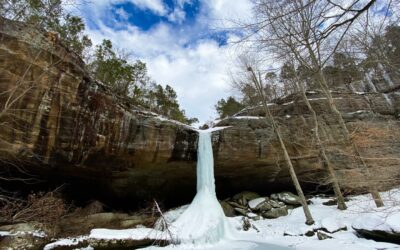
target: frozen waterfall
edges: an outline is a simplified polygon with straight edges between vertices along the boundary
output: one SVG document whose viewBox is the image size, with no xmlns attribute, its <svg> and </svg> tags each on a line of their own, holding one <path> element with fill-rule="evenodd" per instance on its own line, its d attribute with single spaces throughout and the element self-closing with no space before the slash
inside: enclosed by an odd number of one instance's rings
<svg viewBox="0 0 400 250">
<path fill-rule="evenodd" d="M 216 196 L 214 173 L 214 164 L 211 140 L 211 131 L 199 131 L 198 153 L 197 166 L 197 193 L 192 202 L 179 218 L 171 225 L 171 231 L 178 241 L 184 244 L 200 244 L 215 243 L 227 237 L 228 227 L 226 218 Z"/>
</svg>

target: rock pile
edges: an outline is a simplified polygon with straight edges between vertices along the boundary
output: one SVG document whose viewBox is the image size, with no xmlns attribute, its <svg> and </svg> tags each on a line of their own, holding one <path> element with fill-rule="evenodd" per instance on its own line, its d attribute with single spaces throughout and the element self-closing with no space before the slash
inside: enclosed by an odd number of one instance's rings
<svg viewBox="0 0 400 250">
<path fill-rule="evenodd" d="M 221 205 L 223 209 L 226 216 L 231 217 L 240 215 L 250 218 L 248 219 L 258 220 L 262 218 L 270 219 L 274 219 L 279 217 L 288 215 L 288 209 L 292 209 L 296 207 L 301 206 L 301 202 L 299 197 L 290 192 L 283 192 L 275 194 L 271 194 L 270 196 L 261 196 L 257 193 L 245 191 L 237 194 L 231 198 L 221 201 Z"/>
</svg>

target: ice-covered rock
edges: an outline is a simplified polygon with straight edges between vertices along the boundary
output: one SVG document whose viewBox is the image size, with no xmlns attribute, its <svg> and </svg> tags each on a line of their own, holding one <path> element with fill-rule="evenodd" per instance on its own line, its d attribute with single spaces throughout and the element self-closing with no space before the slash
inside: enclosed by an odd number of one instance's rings
<svg viewBox="0 0 400 250">
<path fill-rule="evenodd" d="M 257 210 L 257 207 L 262 204 L 262 203 L 266 201 L 266 198 L 260 197 L 261 198 L 257 198 L 249 201 L 248 204 L 250 208 L 250 209 L 255 210 Z"/>
<path fill-rule="evenodd" d="M 400 244 L 400 212 L 399 211 L 389 214 L 365 214 L 358 217 L 352 224 L 352 228 L 361 236 L 369 239 L 373 239 L 378 241 L 382 241 Z"/>
</svg>

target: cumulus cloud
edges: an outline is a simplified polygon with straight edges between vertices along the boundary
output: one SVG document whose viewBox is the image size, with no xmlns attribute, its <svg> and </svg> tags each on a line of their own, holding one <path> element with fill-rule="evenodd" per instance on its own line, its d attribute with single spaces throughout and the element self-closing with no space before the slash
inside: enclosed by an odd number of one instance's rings
<svg viewBox="0 0 400 250">
<path fill-rule="evenodd" d="M 251 0 L 240 0 L 236 1 L 228 0 L 205 0 L 203 9 L 206 13 L 205 15 L 210 23 L 210 25 L 215 27 L 224 29 L 229 28 L 234 28 L 237 26 L 236 21 L 241 20 L 245 20 L 251 18 L 252 4 Z"/>
<path fill-rule="evenodd" d="M 130 14 L 126 12 L 123 8 L 117 8 L 115 11 L 116 14 L 123 20 L 128 20 L 130 16 Z"/>
<path fill-rule="evenodd" d="M 147 63 L 150 76 L 158 83 L 164 85 L 169 84 L 176 90 L 181 107 L 186 110 L 187 115 L 191 117 L 197 117 L 203 122 L 217 117 L 214 106 L 218 100 L 231 94 L 231 90 L 228 73 L 231 66 L 230 62 L 235 51 L 228 45 L 222 45 L 209 36 L 211 32 L 210 27 L 215 20 L 222 20 L 231 14 L 244 15 L 248 9 L 248 0 L 235 1 L 235 5 L 229 0 L 208 0 L 202 3 L 195 21 L 189 24 L 182 23 L 185 17 L 184 5 L 193 3 L 189 0 L 176 0 L 174 10 L 165 15 L 171 21 L 182 24 L 163 22 L 157 24 L 145 31 L 127 22 L 122 22 L 128 13 L 121 11 L 112 10 L 111 0 L 102 0 L 102 4 L 82 13 L 87 23 L 95 22 L 95 25 L 88 25 L 87 31 L 95 44 L 100 43 L 103 38 L 109 39 L 118 47 L 132 52 L 137 59 L 141 59 Z M 128 0 L 160 14 L 166 13 L 167 9 L 161 1 Z M 115 26 L 106 25 L 111 10 L 121 17 Z M 228 39 L 233 39 L 233 35 L 228 34 Z"/>
<path fill-rule="evenodd" d="M 138 7 L 144 10 L 149 10 L 158 15 L 163 16 L 167 14 L 167 9 L 162 0 L 132 0 L 130 1 Z"/>
</svg>

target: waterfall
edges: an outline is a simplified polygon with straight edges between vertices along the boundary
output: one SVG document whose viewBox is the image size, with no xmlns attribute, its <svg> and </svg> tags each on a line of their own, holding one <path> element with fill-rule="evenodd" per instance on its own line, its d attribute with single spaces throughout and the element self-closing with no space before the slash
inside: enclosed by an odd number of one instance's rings
<svg viewBox="0 0 400 250">
<path fill-rule="evenodd" d="M 226 237 L 228 232 L 227 221 L 223 211 L 216 197 L 214 173 L 214 167 L 213 154 L 211 140 L 211 132 L 207 131 L 199 131 L 197 170 L 197 192 L 192 202 L 179 218 L 171 225 L 171 231 L 178 241 L 185 244 L 200 244 L 215 243 Z"/>
</svg>

